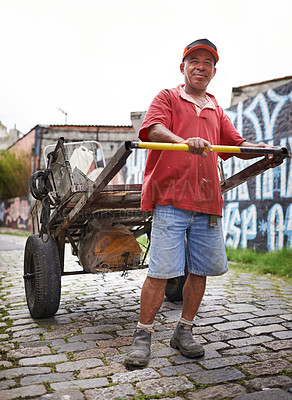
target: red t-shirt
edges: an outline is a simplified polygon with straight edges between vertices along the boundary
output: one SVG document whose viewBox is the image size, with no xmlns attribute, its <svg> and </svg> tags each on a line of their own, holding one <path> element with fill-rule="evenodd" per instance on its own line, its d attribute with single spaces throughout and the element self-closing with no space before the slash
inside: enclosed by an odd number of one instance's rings
<svg viewBox="0 0 292 400">
<path fill-rule="evenodd" d="M 141 209 L 146 210 L 152 210 L 156 204 L 163 205 L 171 205 L 178 208 L 221 216 L 223 203 L 218 175 L 217 162 L 218 153 L 208 153 L 207 158 L 180 151 L 172 151 L 149 150 L 145 170 L 141 198 Z M 177 135 L 185 139 L 192 137 L 200 137 L 207 140 L 213 145 L 240 145 L 244 140 L 239 134 L 228 117 L 212 95 L 208 94 L 216 108 L 204 108 L 198 117 L 194 104 L 180 97 L 180 87 L 169 90 L 163 90 L 155 97 L 146 114 L 138 137 L 143 141 L 151 141 L 148 137 L 148 128 L 154 124 L 161 124 Z M 220 156 L 225 159 L 229 157 L 225 154 Z"/>
</svg>

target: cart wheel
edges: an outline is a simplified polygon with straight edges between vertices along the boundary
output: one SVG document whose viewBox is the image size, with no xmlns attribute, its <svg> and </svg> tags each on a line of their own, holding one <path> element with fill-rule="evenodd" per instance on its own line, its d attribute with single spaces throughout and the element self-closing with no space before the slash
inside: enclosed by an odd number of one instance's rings
<svg viewBox="0 0 292 400">
<path fill-rule="evenodd" d="M 24 259 L 24 277 L 26 297 L 29 310 L 33 318 L 47 318 L 53 316 L 58 310 L 60 301 L 61 285 L 61 273 L 59 257 L 57 246 L 55 240 L 50 236 L 48 237 L 48 241 L 44 242 L 37 235 L 33 235 L 27 238 Z"/>
<path fill-rule="evenodd" d="M 185 275 L 169 279 L 168 280 L 166 287 L 165 294 L 168 300 L 172 302 L 177 301 L 182 301 L 183 299 L 183 293 L 182 295 L 184 285 L 188 275 L 188 268 L 186 264 L 185 269 Z"/>
</svg>

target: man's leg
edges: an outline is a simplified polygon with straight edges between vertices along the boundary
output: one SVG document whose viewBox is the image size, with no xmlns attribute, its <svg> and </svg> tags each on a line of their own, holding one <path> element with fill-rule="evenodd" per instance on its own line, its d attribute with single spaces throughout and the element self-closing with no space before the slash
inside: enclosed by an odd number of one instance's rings
<svg viewBox="0 0 292 400">
<path fill-rule="evenodd" d="M 185 260 L 185 232 L 190 222 L 192 212 L 176 209 L 171 206 L 160 206 L 156 205 L 153 216 L 151 236 L 150 257 L 148 275 L 144 283 L 141 294 L 140 319 L 134 334 L 132 346 L 125 359 L 126 366 L 143 366 L 147 365 L 150 355 L 151 333 L 155 317 L 163 301 L 167 279 L 184 274 Z"/>
<path fill-rule="evenodd" d="M 207 277 L 203 276 L 196 275 L 189 273 L 183 289 L 183 301 L 182 318 L 188 321 L 193 321 L 199 307 L 205 291 L 206 283 L 206 278 Z"/>
<path fill-rule="evenodd" d="M 147 277 L 143 285 L 141 294 L 140 315 L 140 319 L 134 334 L 132 346 L 125 359 L 126 365 L 132 367 L 139 367 L 146 366 L 149 361 L 151 350 L 151 332 L 156 314 L 160 308 L 164 299 L 165 289 L 167 283 L 167 279 L 160 279 Z"/>
<path fill-rule="evenodd" d="M 179 349 L 182 355 L 192 358 L 202 356 L 204 353 L 204 347 L 194 341 L 192 334 L 193 321 L 203 297 L 206 285 L 206 277 L 196 275 L 189 273 L 183 289 L 183 307 L 182 314 L 170 342 L 171 347 Z"/>
<path fill-rule="evenodd" d="M 146 279 L 143 285 L 141 294 L 140 315 L 140 323 L 147 325 L 152 325 L 154 321 L 155 317 L 161 306 L 163 302 L 164 298 L 167 281 L 166 279 L 159 279 L 150 277 L 146 277 Z"/>
<path fill-rule="evenodd" d="M 182 354 L 187 357 L 196 357 L 204 354 L 203 346 L 195 342 L 192 335 L 193 319 L 196 314 L 205 291 L 206 280 L 206 276 L 214 276 L 221 275 L 228 270 L 224 244 L 221 219 L 217 217 L 217 225 L 210 224 L 210 216 L 206 214 L 194 213 L 192 222 L 187 231 L 187 257 L 189 274 L 183 290 L 183 298 L 184 302 L 183 307 L 182 316 L 171 339 L 170 345 L 175 348 L 179 348 Z"/>
</svg>

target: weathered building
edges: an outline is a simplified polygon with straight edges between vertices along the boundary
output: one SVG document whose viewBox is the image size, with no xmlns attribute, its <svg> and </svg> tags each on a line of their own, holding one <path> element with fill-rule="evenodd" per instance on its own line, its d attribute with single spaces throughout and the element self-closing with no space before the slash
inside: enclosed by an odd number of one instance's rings
<svg viewBox="0 0 292 400">
<path fill-rule="evenodd" d="M 230 106 L 232 106 L 247 99 L 257 96 L 260 93 L 268 91 L 268 90 L 276 88 L 292 81 L 292 76 L 286 76 L 288 77 L 278 78 L 273 80 L 258 82 L 260 83 L 255 83 L 232 88 L 231 101 Z"/>
<path fill-rule="evenodd" d="M 55 144 L 59 137 L 64 137 L 66 142 L 76 142 L 88 140 L 98 141 L 102 146 L 104 154 L 106 159 L 110 158 L 124 141 L 137 139 L 135 131 L 132 126 L 89 125 L 36 125 L 34 128 L 11 146 L 10 150 L 17 152 L 26 152 L 31 154 L 32 160 L 32 172 L 44 168 L 43 150 L 49 145 Z"/>
<path fill-rule="evenodd" d="M 4 150 L 8 148 L 22 136 L 21 132 L 14 127 L 14 128 L 9 130 L 9 133 L 7 130 L 6 126 L 1 123 L 1 120 L 0 122 L 0 150 Z"/>
<path fill-rule="evenodd" d="M 105 159 L 111 158 L 123 141 L 136 140 L 137 136 L 132 126 L 112 126 L 108 125 L 104 126 L 99 126 L 53 125 L 46 126 L 40 125 L 36 125 L 33 129 L 10 146 L 9 150 L 22 155 L 23 156 L 28 155 L 31 159 L 31 172 L 45 168 L 43 153 L 46 146 L 56 144 L 59 137 L 64 137 L 66 142 L 80 142 L 88 140 L 98 141 L 102 146 Z M 29 212 L 29 203 L 27 198 L 18 198 L 12 199 L 0 199 L 0 226 L 16 227 L 26 229 L 30 229 Z M 135 173 L 131 168 L 130 170 Z"/>
</svg>

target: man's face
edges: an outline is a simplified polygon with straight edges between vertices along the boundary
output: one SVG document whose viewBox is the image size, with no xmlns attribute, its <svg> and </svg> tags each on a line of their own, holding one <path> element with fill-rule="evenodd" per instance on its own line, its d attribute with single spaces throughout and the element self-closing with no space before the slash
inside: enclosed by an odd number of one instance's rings
<svg viewBox="0 0 292 400">
<path fill-rule="evenodd" d="M 215 61 L 212 54 L 208 51 L 204 49 L 198 49 L 188 54 L 180 66 L 180 70 L 184 75 L 185 79 L 186 91 L 199 90 L 206 90 L 207 87 L 212 78 L 215 76 L 216 70 L 215 65 Z"/>
</svg>

